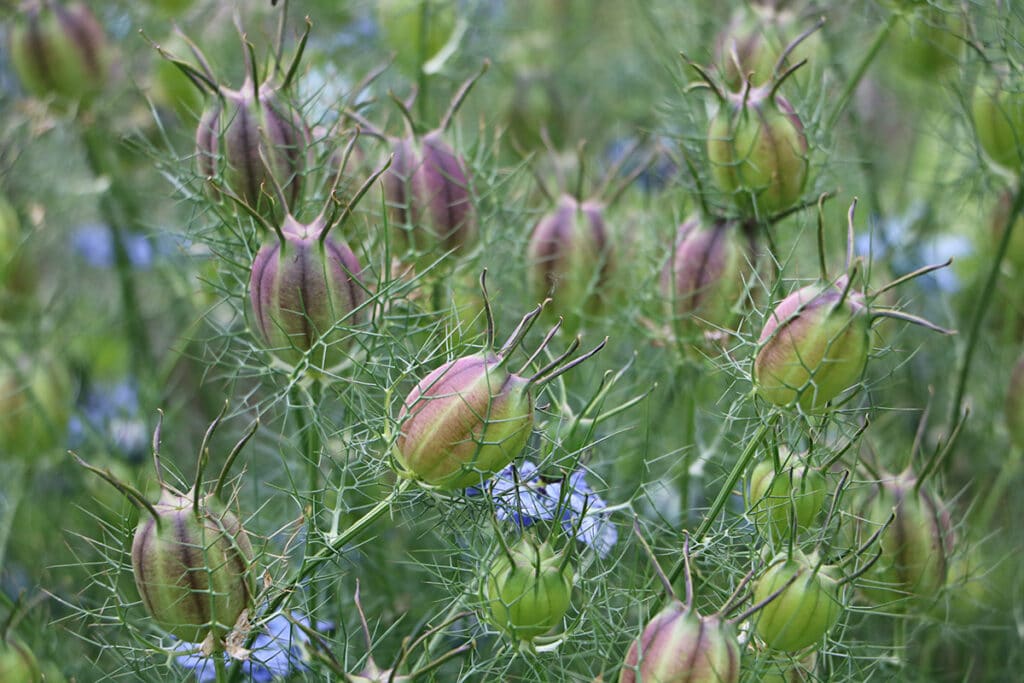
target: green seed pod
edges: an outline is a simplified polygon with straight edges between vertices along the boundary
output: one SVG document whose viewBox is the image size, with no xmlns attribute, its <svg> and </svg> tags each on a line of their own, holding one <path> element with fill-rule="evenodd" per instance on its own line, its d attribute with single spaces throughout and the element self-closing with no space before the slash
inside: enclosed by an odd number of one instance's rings
<svg viewBox="0 0 1024 683">
<path fill-rule="evenodd" d="M 966 29 L 962 16 L 957 12 L 952 12 L 928 5 L 927 0 L 915 3 L 919 6 L 916 10 L 907 11 L 898 18 L 888 41 L 889 49 L 888 62 L 896 65 L 905 74 L 925 84 L 937 82 L 946 74 L 954 69 L 962 59 L 966 43 L 963 37 Z"/>
<path fill-rule="evenodd" d="M 527 245 L 528 277 L 531 296 L 539 301 L 551 296 L 553 312 L 567 317 L 569 330 L 575 327 L 580 312 L 594 313 L 600 309 L 603 299 L 602 293 L 613 266 L 602 204 L 592 201 L 581 202 L 567 194 L 561 197 L 556 209 L 542 218 L 533 229 Z"/>
<path fill-rule="evenodd" d="M 864 295 L 852 289 L 846 292 L 848 280 L 844 275 L 835 283 L 815 284 L 799 289 L 788 296 L 772 311 L 761 333 L 753 370 L 754 385 L 758 394 L 767 401 L 781 407 L 797 405 L 804 411 L 819 411 L 831 400 L 857 383 L 864 372 L 870 348 L 870 318 Z"/>
<path fill-rule="evenodd" d="M 976 84 L 972 100 L 972 117 L 980 146 L 990 160 L 998 166 L 1018 176 L 1024 167 L 1024 95 L 1019 86 L 1008 83 L 1005 78 L 983 78 Z"/>
<path fill-rule="evenodd" d="M 312 148 L 308 129 L 299 112 L 290 108 L 273 87 L 266 83 L 256 87 L 250 75 L 240 90 L 221 89 L 201 117 L 196 132 L 196 148 L 199 171 L 203 177 L 213 180 L 221 179 L 228 188 L 262 214 L 269 215 L 273 204 L 270 200 L 275 184 L 281 187 L 288 206 L 277 209 L 276 214 L 295 208 L 300 197 L 305 173 L 312 165 Z"/>
<path fill-rule="evenodd" d="M 755 583 L 753 598 L 755 604 L 762 602 L 781 589 L 780 593 L 760 610 L 755 617 L 755 630 L 771 649 L 794 652 L 818 643 L 838 621 L 843 611 L 838 595 L 838 582 L 823 568 L 815 569 L 814 562 L 797 551 L 792 559 L 778 561 Z M 794 582 L 785 585 L 796 576 Z"/>
<path fill-rule="evenodd" d="M 64 365 L 39 353 L 30 354 L 10 343 L 0 344 L 0 455 L 35 459 L 46 451 L 64 445 L 72 400 L 71 381 Z"/>
<path fill-rule="evenodd" d="M 765 85 L 773 78 L 775 68 L 779 58 L 788 47 L 787 43 L 798 36 L 803 29 L 797 25 L 797 18 L 793 12 L 781 8 L 759 7 L 752 11 L 748 9 L 737 10 L 725 30 L 719 35 L 715 45 L 716 61 L 721 71 L 723 82 L 732 91 L 741 91 L 748 81 L 754 87 Z M 821 74 L 821 65 L 827 58 L 827 48 L 819 30 L 815 31 L 795 45 L 781 66 L 783 71 L 806 59 L 806 64 L 793 74 L 792 78 L 802 86 L 807 85 L 814 73 Z"/>
<path fill-rule="evenodd" d="M 436 130 L 418 139 L 409 136 L 395 141 L 391 166 L 384 175 L 384 190 L 391 222 L 422 263 L 431 263 L 447 251 L 464 252 L 475 243 L 478 231 L 476 212 L 472 197 L 469 172 L 463 159 L 445 142 L 441 130 Z"/>
<path fill-rule="evenodd" d="M 1017 449 L 1024 449 L 1024 355 L 1016 363 L 1011 374 L 1009 386 L 1005 403 L 1005 419 L 1011 442 Z"/>
<path fill-rule="evenodd" d="M 231 631 L 243 610 L 251 608 L 252 596 L 249 573 L 254 551 L 239 520 L 212 497 L 205 497 L 195 508 L 192 496 L 182 496 L 166 490 L 154 507 L 155 515 L 144 516 L 136 530 L 131 554 L 134 579 L 145 609 L 159 626 L 176 637 L 188 642 L 202 642 L 211 631 L 219 638 Z"/>
<path fill-rule="evenodd" d="M 454 0 L 377 0 L 376 5 L 376 16 L 388 48 L 395 52 L 395 61 L 407 74 L 417 75 L 420 69 L 443 48 L 453 33 L 456 23 L 456 4 Z"/>
<path fill-rule="evenodd" d="M 738 317 L 738 309 L 747 287 L 747 281 L 754 273 L 752 242 L 743 235 L 740 224 L 720 220 L 707 227 L 699 217 L 692 217 L 679 226 L 673 255 L 661 274 L 662 295 L 671 303 L 673 317 L 686 324 L 691 324 L 710 330 L 733 329 Z"/>
<path fill-rule="evenodd" d="M 7 683 L 41 683 L 43 679 L 37 660 L 31 650 L 22 642 L 14 638 L 6 638 L 0 641 L 0 681 Z"/>
<path fill-rule="evenodd" d="M 925 486 L 917 487 L 917 478 L 908 470 L 899 475 L 886 478 L 878 485 L 863 505 L 858 527 L 858 543 L 863 543 L 885 523 L 895 510 L 895 518 L 879 539 L 881 554 L 878 561 L 861 580 L 859 586 L 874 603 L 886 603 L 903 600 L 908 597 L 933 598 L 945 584 L 950 560 L 954 551 L 955 537 L 948 509 L 944 503 Z"/>
<path fill-rule="evenodd" d="M 399 414 L 401 430 L 396 446 L 396 456 L 400 464 L 415 478 L 442 489 L 456 489 L 478 484 L 506 466 L 523 450 L 531 433 L 534 417 L 532 396 L 529 391 L 529 381 L 508 371 L 496 354 L 467 356 L 445 364 L 426 376 L 408 395 Z"/>
<path fill-rule="evenodd" d="M 524 537 L 517 545 L 496 557 L 487 572 L 482 592 L 489 622 L 514 639 L 529 641 L 550 631 L 560 623 L 570 604 L 572 591 L 572 567 L 545 542 L 541 543 Z"/>
<path fill-rule="evenodd" d="M 355 255 L 346 243 L 326 233 L 329 226 L 322 215 L 308 225 L 302 225 L 289 214 L 276 239 L 265 244 L 255 256 L 250 279 L 250 295 L 255 325 L 268 345 L 285 361 L 294 364 L 316 346 L 311 362 L 318 367 L 333 367 L 343 360 L 350 338 L 340 325 L 354 326 L 362 320 L 358 309 L 366 299 L 359 276 L 362 269 Z"/>
<path fill-rule="evenodd" d="M 679 600 L 675 600 L 649 621 L 639 638 L 632 643 L 619 676 L 619 683 L 738 683 L 740 674 L 740 647 L 731 626 L 714 616 L 704 617 L 689 609 Z"/>
<path fill-rule="evenodd" d="M 11 61 L 25 89 L 38 97 L 51 95 L 68 100 L 91 99 L 106 87 L 111 61 L 111 52 L 102 28 L 87 6 L 78 2 L 67 7 L 51 0 L 30 2 L 10 34 Z"/>
<path fill-rule="evenodd" d="M 772 460 L 763 460 L 753 470 L 750 481 L 748 511 L 760 533 L 764 538 L 785 539 L 789 537 L 791 529 L 791 520 L 794 516 L 798 532 L 811 527 L 824 507 L 827 493 L 826 481 L 823 473 L 797 461 L 793 464 L 786 463 L 784 458 L 783 469 L 776 473 Z"/>
<path fill-rule="evenodd" d="M 792 207 L 801 198 L 809 173 L 808 146 L 802 123 L 788 102 L 774 91 L 774 85 L 767 85 L 748 91 L 724 95 L 724 100 L 709 126 L 707 146 L 712 178 L 722 192 L 730 196 L 741 211 L 752 216 L 767 216 Z"/>
</svg>

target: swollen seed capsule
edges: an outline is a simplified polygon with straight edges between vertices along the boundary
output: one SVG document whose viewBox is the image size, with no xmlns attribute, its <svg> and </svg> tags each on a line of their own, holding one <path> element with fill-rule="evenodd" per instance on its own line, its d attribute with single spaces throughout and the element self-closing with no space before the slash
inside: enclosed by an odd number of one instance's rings
<svg viewBox="0 0 1024 683">
<path fill-rule="evenodd" d="M 746 290 L 747 279 L 753 275 L 751 244 L 743 235 L 739 225 L 733 222 L 718 221 L 708 228 L 698 217 L 692 217 L 679 226 L 673 256 L 662 271 L 661 283 L 662 295 L 671 303 L 673 316 L 684 322 L 712 329 L 731 329 L 736 322 L 738 306 Z"/>
<path fill-rule="evenodd" d="M 322 216 L 309 225 L 300 224 L 289 214 L 277 238 L 262 246 L 254 261 L 250 281 L 250 294 L 255 324 L 268 345 L 286 362 L 294 363 L 318 344 L 322 346 L 310 359 L 316 367 L 333 367 L 342 360 L 348 338 L 339 325 L 354 325 L 360 322 L 359 308 L 365 299 L 359 276 L 361 265 L 347 244 L 329 234 L 320 239 L 327 226 Z"/>
<path fill-rule="evenodd" d="M 980 146 L 990 160 L 1000 167 L 1019 176 L 1024 166 L 1024 95 L 1019 86 L 1012 87 L 1002 79 L 983 79 L 976 85 L 972 101 L 972 117 Z"/>
<path fill-rule="evenodd" d="M 771 86 L 767 85 L 745 92 L 729 93 L 709 125 L 707 146 L 712 178 L 722 192 L 732 197 L 738 208 L 748 215 L 762 217 L 788 209 L 799 201 L 808 177 L 808 144 L 801 121 L 789 103 L 781 96 L 771 97 Z"/>
<path fill-rule="evenodd" d="M 794 652 L 818 643 L 837 622 L 842 613 L 842 606 L 838 598 L 838 583 L 823 569 L 815 570 L 812 561 L 798 553 L 793 559 L 779 562 L 770 568 L 754 585 L 754 603 L 760 603 L 782 588 L 780 593 L 760 610 L 755 618 L 755 630 L 771 649 Z M 787 585 L 796 576 L 795 580 Z"/>
<path fill-rule="evenodd" d="M 31 650 L 22 642 L 14 638 L 7 638 L 0 641 L 0 681 L 7 683 L 40 683 L 43 679 L 37 660 Z"/>
<path fill-rule="evenodd" d="M 99 93 L 106 86 L 111 60 L 111 53 L 102 28 L 88 7 L 78 2 L 66 7 L 51 0 L 29 3 L 22 19 L 14 28 L 10 37 L 11 61 L 25 89 L 38 96 L 52 95 L 69 100 L 87 99 Z"/>
<path fill-rule="evenodd" d="M 502 553 L 494 561 L 488 570 L 483 591 L 489 621 L 513 639 L 529 641 L 550 631 L 560 623 L 570 604 L 572 589 L 572 567 L 546 543 L 540 543 L 524 537 L 508 554 Z"/>
<path fill-rule="evenodd" d="M 225 185 L 252 207 L 266 214 L 270 213 L 272 188 L 275 184 L 283 188 L 288 210 L 295 207 L 301 195 L 303 176 L 312 163 L 308 128 L 299 113 L 290 109 L 273 88 L 266 84 L 255 87 L 250 77 L 240 90 L 221 89 L 201 117 L 196 132 L 196 147 L 199 171 L 205 177 L 211 179 L 223 178 Z"/>
<path fill-rule="evenodd" d="M 63 443 L 70 415 L 71 399 L 71 381 L 64 366 L 38 353 L 30 354 L 10 343 L 4 343 L 0 348 L 0 455 L 34 458 Z"/>
<path fill-rule="evenodd" d="M 749 512 L 762 536 L 777 539 L 789 538 L 791 528 L 791 517 L 795 517 L 797 531 L 809 528 L 824 508 L 826 496 L 826 483 L 824 475 L 820 471 L 801 464 L 786 466 L 776 474 L 772 460 L 765 460 L 758 464 L 752 472 L 750 484 Z"/>
<path fill-rule="evenodd" d="M 155 505 L 156 517 L 145 515 L 136 530 L 131 553 L 134 578 L 144 606 L 157 624 L 171 634 L 187 642 L 201 642 L 210 631 L 220 638 L 230 631 L 243 611 L 251 606 L 252 596 L 248 575 L 253 556 L 252 547 L 239 520 L 210 497 L 200 501 L 198 511 L 194 510 L 192 498 L 166 491 Z"/>
<path fill-rule="evenodd" d="M 772 311 L 759 338 L 759 348 L 754 362 L 753 377 L 757 393 L 767 401 L 781 407 L 797 406 L 806 411 L 820 410 L 831 400 L 857 383 L 864 372 L 870 348 L 870 319 L 864 294 L 853 290 L 845 291 L 848 279 L 844 276 L 834 283 L 809 285 L 790 294 Z"/>
<path fill-rule="evenodd" d="M 568 329 L 575 328 L 574 321 L 581 311 L 596 312 L 602 303 L 602 292 L 612 267 L 610 251 L 602 204 L 592 201 L 580 202 L 572 196 L 562 195 L 556 209 L 542 218 L 533 229 L 527 247 L 528 277 L 531 294 L 537 301 L 551 296 L 553 312 L 570 317 Z"/>
<path fill-rule="evenodd" d="M 401 429 L 396 445 L 396 458 L 411 476 L 430 485 L 445 489 L 456 489 L 478 484 L 506 466 L 523 450 L 530 436 L 534 419 L 533 402 L 528 380 L 511 373 L 502 365 L 498 356 L 489 353 L 461 358 L 443 365 L 426 376 L 408 395 L 399 414 Z"/>
<path fill-rule="evenodd" d="M 449 251 L 463 252 L 474 244 L 477 236 L 477 219 L 471 193 L 469 172 L 463 159 L 444 141 L 441 131 L 434 131 L 418 139 L 407 137 L 394 142 L 392 163 L 384 176 L 384 190 L 392 224 L 421 261 L 429 263 Z"/>
<path fill-rule="evenodd" d="M 640 636 L 630 647 L 619 676 L 619 683 L 738 683 L 740 674 L 740 647 L 730 625 L 716 617 L 704 617 L 689 609 L 679 599 L 674 601 L 649 621 Z"/>
</svg>

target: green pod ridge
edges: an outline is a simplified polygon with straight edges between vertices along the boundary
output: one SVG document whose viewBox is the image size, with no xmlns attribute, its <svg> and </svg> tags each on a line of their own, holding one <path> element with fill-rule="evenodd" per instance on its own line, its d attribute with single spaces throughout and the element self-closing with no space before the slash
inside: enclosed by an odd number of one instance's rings
<svg viewBox="0 0 1024 683">
<path fill-rule="evenodd" d="M 754 585 L 753 599 L 756 604 L 768 599 L 771 595 L 781 590 L 779 594 L 762 608 L 755 617 L 755 631 L 771 649 L 793 652 L 809 647 L 820 642 L 835 625 L 844 611 L 838 596 L 838 582 L 823 568 L 815 569 L 809 559 L 798 553 L 793 558 L 779 562 L 770 567 Z"/>
<path fill-rule="evenodd" d="M 955 546 L 955 536 L 948 508 L 926 485 L 918 487 L 916 478 L 910 471 L 883 479 L 862 506 L 858 543 L 864 542 L 895 513 L 893 521 L 879 538 L 880 557 L 858 584 L 869 600 L 878 604 L 905 601 L 909 598 L 933 599 L 945 585 L 950 562 Z"/>
<path fill-rule="evenodd" d="M 1009 88 L 1003 78 L 981 78 L 975 87 L 971 103 L 972 117 L 979 144 L 986 155 L 994 164 L 1018 176 L 1024 168 L 1024 103 L 1024 93 L 1018 88 Z"/>
<path fill-rule="evenodd" d="M 288 205 L 284 210 L 296 207 L 301 196 L 305 172 L 312 166 L 312 147 L 308 128 L 300 113 L 288 107 L 276 90 L 265 83 L 256 88 L 250 76 L 239 91 L 221 88 L 201 117 L 196 130 L 196 154 L 199 173 L 211 181 L 221 180 L 236 195 L 265 216 L 272 213 L 273 203 L 270 199 L 276 186 L 281 188 Z M 210 187 L 214 196 L 220 196 L 215 187 Z"/>
<path fill-rule="evenodd" d="M 430 373 L 418 383 L 405 400 L 398 418 L 401 427 L 395 450 L 396 459 L 409 475 L 427 484 L 443 489 L 457 489 L 479 484 L 510 463 L 525 447 L 531 433 L 534 419 L 532 397 L 527 379 L 511 373 L 503 366 L 498 356 L 489 354 L 469 356 L 444 364 Z"/>
<path fill-rule="evenodd" d="M 488 621 L 509 636 L 517 640 L 530 641 L 554 629 L 561 621 L 570 605 L 572 590 L 572 567 L 545 542 L 540 543 L 528 538 L 524 538 L 506 553 L 499 554 L 489 567 L 482 591 Z"/>
<path fill-rule="evenodd" d="M 754 273 L 752 242 L 744 237 L 740 225 L 731 221 L 718 220 L 708 227 L 699 217 L 691 217 L 679 226 L 673 253 L 661 274 L 661 288 L 663 297 L 670 302 L 673 317 L 685 325 L 692 325 L 712 330 L 731 329 L 736 325 L 739 306 L 746 291 L 747 281 Z"/>
<path fill-rule="evenodd" d="M 527 246 L 528 284 L 532 295 L 537 301 L 551 297 L 551 311 L 566 318 L 569 330 L 576 326 L 580 312 L 597 313 L 607 298 L 604 294 L 613 266 L 607 228 L 604 219 L 604 206 L 595 201 L 580 201 L 564 193 L 553 211 L 542 217 L 532 230 Z"/>
<path fill-rule="evenodd" d="M 144 516 L 135 532 L 131 553 L 134 579 L 145 609 L 160 627 L 185 642 L 200 642 L 211 632 L 219 639 L 231 630 L 243 611 L 251 607 L 252 595 L 249 573 L 254 551 L 238 518 L 210 497 L 203 498 L 196 509 L 191 496 L 182 496 L 166 490 L 154 507 L 156 516 Z"/>
<path fill-rule="evenodd" d="M 341 326 L 355 326 L 362 320 L 359 309 L 366 299 L 359 276 L 362 269 L 358 259 L 346 243 L 324 232 L 327 226 L 322 217 L 308 225 L 300 224 L 289 214 L 277 238 L 265 244 L 255 256 L 250 279 L 250 295 L 255 325 L 267 345 L 282 359 L 293 364 L 319 344 L 311 361 L 318 367 L 333 367 L 343 360 L 352 339 Z"/>
<path fill-rule="evenodd" d="M 383 187 L 390 220 L 407 246 L 412 249 L 421 266 L 431 263 L 446 252 L 463 253 L 476 243 L 478 228 L 476 211 L 472 197 L 470 173 L 463 158 L 444 140 L 442 131 L 436 130 L 417 139 L 411 136 L 394 140 L 392 163 L 383 176 Z"/>
<path fill-rule="evenodd" d="M 680 600 L 674 600 L 651 619 L 629 649 L 619 676 L 619 683 L 738 683 L 740 674 L 740 647 L 730 625 L 714 616 L 704 617 L 689 609 Z"/>
<path fill-rule="evenodd" d="M 748 215 L 764 217 L 788 209 L 797 203 L 802 195 L 809 173 L 808 144 L 802 123 L 789 103 L 778 94 L 773 98 L 770 84 L 744 92 L 728 94 L 709 124 L 707 149 L 712 178 L 721 191 L 732 198 L 738 209 Z"/>
<path fill-rule="evenodd" d="M 821 471 L 803 464 L 786 465 L 777 473 L 772 460 L 764 460 L 753 468 L 750 480 L 748 511 L 761 535 L 766 538 L 779 539 L 788 539 L 791 531 L 791 517 L 795 517 L 797 531 L 806 530 L 814 523 L 824 507 L 827 495 L 827 487 L 825 477 Z"/>
<path fill-rule="evenodd" d="M 834 283 L 814 284 L 797 290 L 785 298 L 770 314 L 761 333 L 753 370 L 753 381 L 758 395 L 773 404 L 782 407 L 796 406 L 805 411 L 817 411 L 823 409 L 829 401 L 856 384 L 863 375 L 870 349 L 870 318 L 864 295 L 852 289 L 845 291 L 849 279 L 845 275 Z"/>
<path fill-rule="evenodd" d="M 4 343 L 0 348 L 0 454 L 25 458 L 36 458 L 47 451 L 63 445 L 72 404 L 72 381 L 64 365 L 41 353 L 31 354 L 11 343 Z"/>
<path fill-rule="evenodd" d="M 106 85 L 111 63 L 111 53 L 103 29 L 87 6 L 78 2 L 68 6 L 49 0 L 29 4 L 12 31 L 10 37 L 10 53 L 13 66 L 25 89 L 36 96 L 52 95 L 67 100 L 89 99 L 97 95 Z"/>
<path fill-rule="evenodd" d="M 30 649 L 22 642 L 15 638 L 7 638 L 0 641 L 0 681 L 7 683 L 39 683 L 43 680 L 41 671 L 36 658 Z"/>
</svg>

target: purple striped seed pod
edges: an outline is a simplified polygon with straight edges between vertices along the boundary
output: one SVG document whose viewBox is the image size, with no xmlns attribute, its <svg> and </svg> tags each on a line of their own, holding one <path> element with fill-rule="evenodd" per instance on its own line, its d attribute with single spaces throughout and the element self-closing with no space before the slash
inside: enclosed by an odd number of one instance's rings
<svg viewBox="0 0 1024 683">
<path fill-rule="evenodd" d="M 532 230 L 527 247 L 529 288 L 536 301 L 551 297 L 551 311 L 566 317 L 569 328 L 575 327 L 570 320 L 581 312 L 596 313 L 607 300 L 605 289 L 614 266 L 604 216 L 604 204 L 589 200 L 581 202 L 567 194 L 563 194 L 554 210 L 543 217 Z"/>
<path fill-rule="evenodd" d="M 848 287 L 848 276 L 842 276 L 836 282 L 813 284 L 795 291 L 778 304 L 768 317 L 759 339 L 759 348 L 753 365 L 753 379 L 757 394 L 779 407 L 799 406 L 804 411 L 817 411 L 825 408 L 828 402 L 857 383 L 863 374 L 871 347 L 870 338 L 871 319 L 865 295 Z"/>
<path fill-rule="evenodd" d="M 250 76 L 239 91 L 221 88 L 201 118 L 196 131 L 196 148 L 199 172 L 205 179 L 221 181 L 235 194 L 263 215 L 280 214 L 296 207 L 301 196 L 304 175 L 312 163 L 312 146 L 308 127 L 299 112 L 290 108 L 275 89 L 264 83 L 256 88 Z M 274 185 L 281 187 L 288 206 L 273 210 Z"/>
<path fill-rule="evenodd" d="M 755 265 L 754 243 L 743 234 L 741 225 L 734 221 L 718 220 L 708 227 L 699 217 L 691 217 L 679 226 L 673 255 L 664 268 L 661 278 L 662 294 L 670 304 L 673 318 L 683 327 L 693 326 L 710 331 L 734 329 L 748 282 L 754 275 Z"/>
<path fill-rule="evenodd" d="M 809 175 L 808 144 L 802 123 L 792 107 L 782 96 L 775 94 L 776 83 L 737 93 L 725 94 L 718 112 L 711 121 L 708 133 L 707 148 L 712 178 L 721 191 L 732 198 L 738 209 L 748 216 L 764 218 L 790 208 L 800 200 Z"/>
<path fill-rule="evenodd" d="M 131 554 L 134 579 L 145 608 L 159 626 L 176 637 L 188 642 L 202 642 L 211 631 L 218 639 L 231 630 L 243 611 L 251 606 L 252 596 L 249 573 L 254 551 L 240 521 L 211 497 L 201 499 L 196 507 L 192 496 L 184 496 L 165 490 L 160 500 L 153 507 L 155 514 L 143 517 L 135 533 Z"/>
<path fill-rule="evenodd" d="M 76 2 L 66 7 L 51 0 L 30 3 L 10 34 L 10 53 L 14 69 L 26 90 L 37 96 L 53 95 L 66 100 L 88 99 L 98 94 L 107 83 L 112 57 L 103 29 L 87 6 Z"/>
<path fill-rule="evenodd" d="M 678 600 L 674 601 L 651 619 L 629 649 L 619 676 L 619 683 L 738 683 L 740 674 L 740 647 L 731 626 L 716 616 L 701 616 Z"/>
<path fill-rule="evenodd" d="M 364 290 L 359 278 L 362 266 L 346 242 L 327 234 L 328 226 L 322 215 L 308 225 L 301 224 L 289 215 L 275 240 L 263 245 L 254 260 L 250 282 L 250 294 L 255 324 L 268 346 L 287 362 L 294 363 L 313 349 L 310 360 L 313 365 L 326 368 L 336 366 L 343 358 L 349 337 L 341 325 L 351 326 L 360 323 L 359 307 L 365 302 Z"/>
<path fill-rule="evenodd" d="M 442 132 L 438 129 L 419 138 L 407 137 L 394 142 L 392 164 L 384 176 L 385 199 L 389 209 L 390 220 L 420 263 L 430 263 L 449 251 L 464 252 L 476 242 L 478 228 L 476 210 L 473 202 L 470 173 L 463 159 L 444 141 Z"/>
<path fill-rule="evenodd" d="M 456 489 L 479 484 L 510 463 L 525 447 L 531 433 L 534 419 L 532 396 L 529 391 L 529 380 L 511 373 L 501 364 L 499 356 L 490 353 L 461 358 L 443 365 L 427 375 L 408 395 L 399 414 L 400 433 L 396 446 L 396 456 L 402 466 L 415 478 L 429 485 L 444 489 Z"/>
</svg>

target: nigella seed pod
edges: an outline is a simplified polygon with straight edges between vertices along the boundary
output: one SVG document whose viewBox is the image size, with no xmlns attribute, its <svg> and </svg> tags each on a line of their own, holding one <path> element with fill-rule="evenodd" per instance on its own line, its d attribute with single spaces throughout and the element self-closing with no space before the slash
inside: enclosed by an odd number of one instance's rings
<svg viewBox="0 0 1024 683">
<path fill-rule="evenodd" d="M 753 241 L 743 234 L 742 226 L 734 222 L 716 220 L 709 228 L 699 217 L 692 217 L 679 226 L 674 251 L 661 276 L 661 287 L 664 298 L 670 303 L 673 317 L 684 325 L 693 325 L 709 330 L 732 330 L 738 316 L 738 309 L 746 291 L 748 279 L 754 275 Z"/>
<path fill-rule="evenodd" d="M 715 616 L 701 616 L 678 600 L 674 600 L 647 623 L 638 639 L 632 643 L 619 676 L 619 683 L 738 683 L 740 674 L 740 650 L 738 642 L 730 624 Z"/>
<path fill-rule="evenodd" d="M 291 109 L 275 89 L 266 84 L 256 86 L 250 76 L 239 91 L 220 88 L 217 97 L 202 115 L 196 131 L 196 146 L 199 171 L 207 179 L 222 179 L 227 187 L 251 206 L 266 213 L 269 206 L 270 184 L 275 183 L 283 187 L 288 209 L 296 206 L 301 195 L 304 174 L 311 165 L 311 145 L 308 129 L 300 114 Z"/>
<path fill-rule="evenodd" d="M 393 453 L 402 474 L 439 489 L 447 490 L 479 485 L 509 464 L 524 448 L 532 431 L 534 421 L 532 389 L 553 379 L 596 354 L 603 347 L 606 340 L 590 351 L 566 363 L 579 346 L 578 338 L 563 353 L 528 377 L 521 376 L 539 356 L 557 332 L 559 325 L 551 329 L 540 346 L 519 370 L 512 372 L 506 367 L 509 357 L 541 313 L 542 304 L 526 315 L 500 350 L 493 352 L 493 319 L 482 276 L 481 280 L 488 326 L 486 350 L 480 354 L 468 356 L 446 363 L 423 378 L 405 399 L 398 417 L 400 430 Z"/>
<path fill-rule="evenodd" d="M 0 641 L 0 681 L 7 683 L 40 683 L 43 679 L 37 660 L 32 651 L 21 640 L 8 636 Z"/>
<path fill-rule="evenodd" d="M 12 63 L 25 89 L 37 96 L 53 95 L 68 100 L 88 99 L 99 93 L 106 85 L 111 62 L 111 53 L 103 29 L 87 6 L 78 2 L 68 6 L 49 0 L 29 4 L 22 17 L 11 32 L 10 45 Z"/>
<path fill-rule="evenodd" d="M 239 519 L 209 497 L 194 505 L 194 499 L 166 491 L 154 507 L 156 514 L 141 521 L 135 533 L 131 554 L 134 579 L 145 608 L 161 628 L 184 641 L 201 642 L 209 631 L 220 637 L 232 629 L 241 613 L 251 605 L 252 593 L 248 575 L 254 552 Z"/>
<path fill-rule="evenodd" d="M 532 396 L 528 390 L 528 380 L 506 371 L 498 355 L 488 354 L 461 358 L 441 366 L 426 376 L 407 397 L 399 415 L 401 431 L 397 444 L 398 459 L 403 467 L 425 483 L 445 489 L 457 489 L 479 483 L 504 467 L 522 451 L 530 435 L 534 419 Z"/>
<path fill-rule="evenodd" d="M 753 470 L 750 481 L 748 511 L 763 538 L 788 539 L 794 522 L 798 531 L 809 528 L 824 508 L 827 492 L 826 480 L 821 472 L 804 464 L 795 458 L 796 463 L 785 463 L 780 471 L 776 473 L 774 463 L 769 459 L 761 462 Z"/>
<path fill-rule="evenodd" d="M 772 311 L 761 333 L 753 373 L 757 393 L 766 400 L 778 406 L 797 406 L 806 411 L 820 410 L 831 400 L 857 383 L 864 372 L 870 348 L 870 320 L 865 296 L 849 288 L 848 277 L 842 276 L 836 283 L 808 285 L 790 294 Z"/>
<path fill-rule="evenodd" d="M 794 652 L 819 643 L 838 621 L 844 611 L 838 595 L 838 582 L 823 567 L 816 567 L 813 560 L 796 551 L 791 559 L 782 558 L 776 561 L 754 585 L 753 599 L 756 604 L 768 601 L 755 617 L 755 630 L 768 646 L 773 649 Z"/>
<path fill-rule="evenodd" d="M 293 364 L 316 347 L 310 359 L 313 366 L 329 368 L 341 361 L 350 338 L 342 326 L 355 326 L 361 321 L 360 308 L 366 299 L 360 278 L 361 265 L 350 247 L 343 241 L 328 234 L 328 223 L 322 215 L 310 224 L 302 225 L 289 214 L 278 232 L 277 238 L 265 244 L 255 256 L 250 279 L 250 295 L 255 325 L 268 346 L 284 360 Z"/>
<path fill-rule="evenodd" d="M 945 584 L 950 560 L 954 553 L 955 537 L 949 511 L 944 502 L 908 469 L 899 475 L 889 476 L 882 480 L 863 504 L 858 522 L 858 542 L 863 543 L 888 522 L 879 540 L 881 555 L 858 586 L 875 603 L 891 603 L 916 597 L 924 599 L 933 598 Z"/>
<path fill-rule="evenodd" d="M 561 315 L 577 316 L 581 312 L 593 313 L 600 309 L 605 299 L 603 292 L 613 266 L 603 205 L 595 201 L 580 201 L 564 193 L 554 211 L 544 216 L 533 229 L 527 246 L 528 278 L 531 295 L 538 301 L 550 296 L 553 311 Z"/>
<path fill-rule="evenodd" d="M 801 121 L 790 104 L 776 92 L 779 82 L 735 93 L 723 94 L 721 105 L 709 125 L 707 146 L 712 178 L 722 192 L 731 197 L 738 208 L 747 215 L 765 217 L 795 206 L 802 195 L 809 173 L 808 144 Z"/>
<path fill-rule="evenodd" d="M 570 605 L 572 589 L 572 568 L 563 556 L 556 554 L 549 544 L 524 537 L 521 541 L 498 556 L 488 568 L 482 591 L 488 621 L 515 640 L 529 641 L 550 631 L 560 623 Z"/>
<path fill-rule="evenodd" d="M 419 260 L 428 264 L 448 251 L 463 252 L 474 244 L 477 236 L 477 219 L 470 184 L 470 174 L 465 162 L 444 139 L 442 130 L 436 130 L 418 139 L 411 136 L 396 140 L 393 147 L 393 162 L 384 177 L 384 190 L 391 222 Z"/>
<path fill-rule="evenodd" d="M 37 351 L 30 353 L 14 344 L 6 342 L 0 345 L 0 453 L 8 457 L 13 456 L 33 459 L 62 444 L 66 435 L 72 400 L 72 382 L 64 365 Z"/>
<path fill-rule="evenodd" d="M 972 117 L 980 147 L 994 164 L 1015 175 L 1020 175 L 1024 167 L 1024 93 L 1020 88 L 1019 82 L 1011 84 L 1008 78 L 990 77 L 980 79 L 976 85 L 972 99 Z"/>
</svg>

